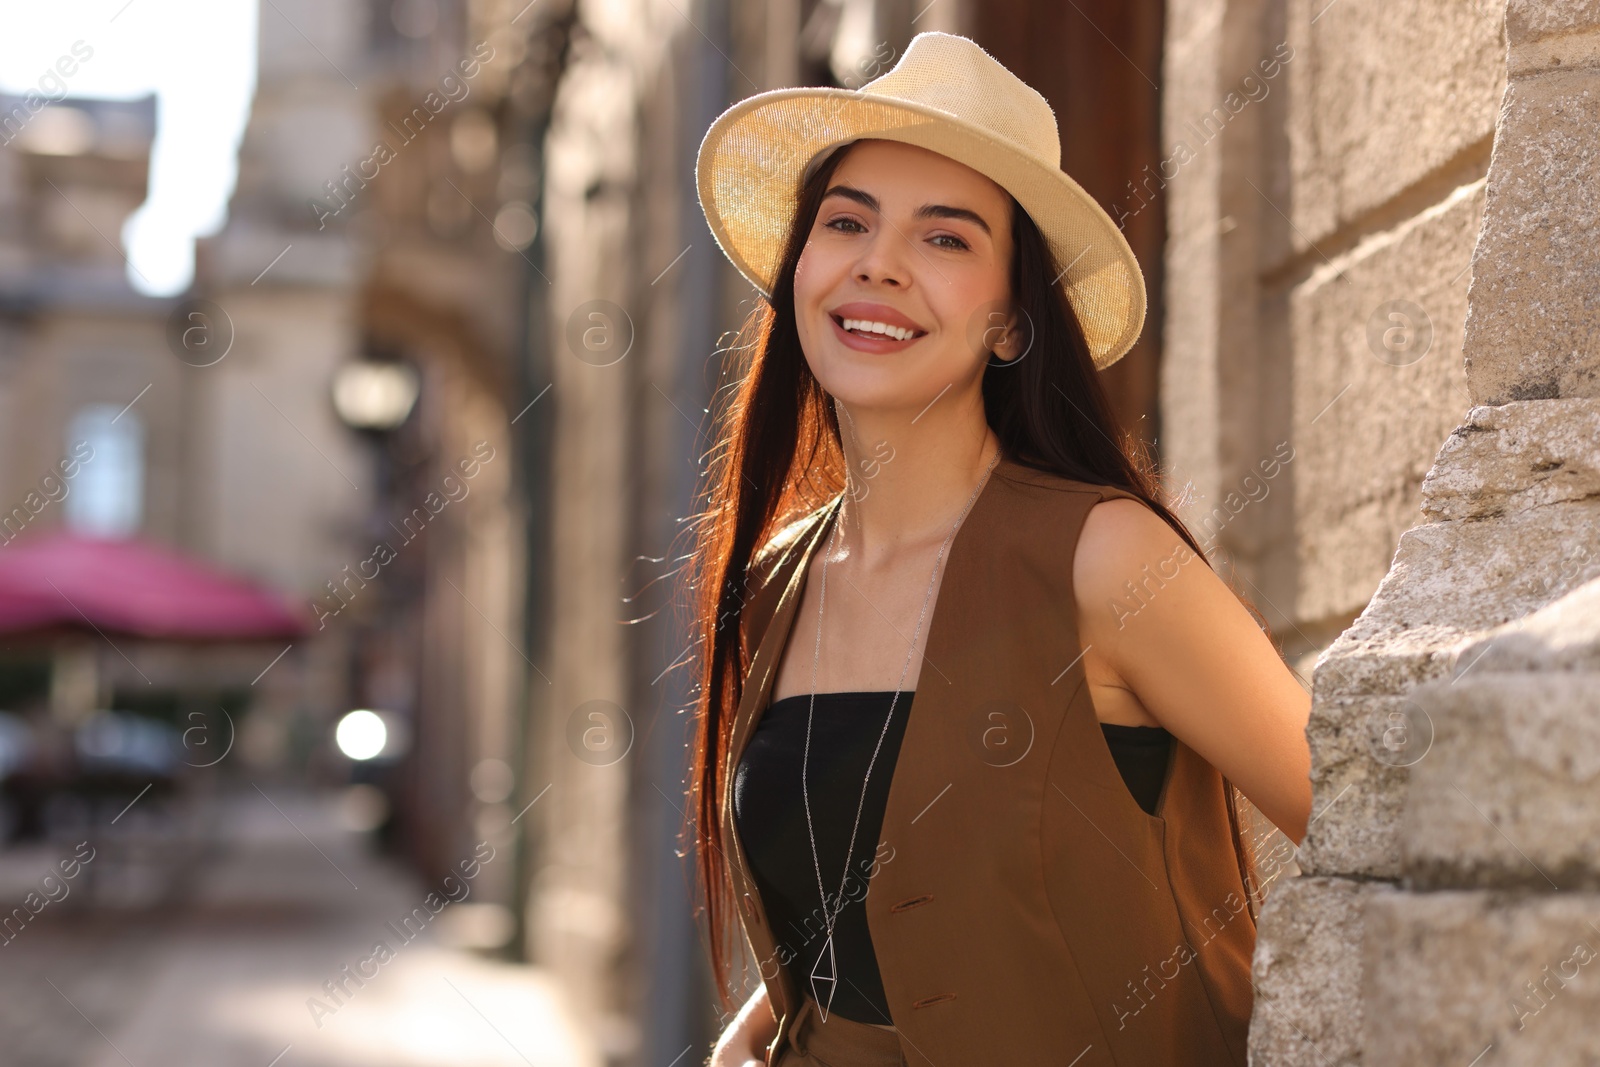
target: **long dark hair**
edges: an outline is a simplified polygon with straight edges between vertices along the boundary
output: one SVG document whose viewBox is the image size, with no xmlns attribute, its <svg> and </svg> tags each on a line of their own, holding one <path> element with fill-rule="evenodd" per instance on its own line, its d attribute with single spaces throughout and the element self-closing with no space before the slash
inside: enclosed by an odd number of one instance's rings
<svg viewBox="0 0 1600 1067">
<path fill-rule="evenodd" d="M 830 179 L 852 144 L 831 153 L 802 184 L 769 299 L 755 307 L 732 346 L 731 384 L 713 407 L 714 444 L 708 456 L 703 511 L 696 516 L 688 588 L 700 653 L 684 836 L 692 838 L 699 894 L 709 933 L 708 953 L 723 1009 L 729 1008 L 729 951 L 737 942 L 732 885 L 718 819 L 734 716 L 754 649 L 744 647 L 739 621 L 745 600 L 747 567 L 757 548 L 782 526 L 824 504 L 845 487 L 846 466 L 835 409 L 804 359 L 795 321 L 794 274 Z M 1012 197 L 1013 254 L 1010 266 L 1012 296 L 1031 324 L 1032 347 L 1011 365 L 990 364 L 981 381 L 986 417 L 1007 457 L 1024 466 L 1086 483 L 1111 486 L 1131 492 L 1161 516 L 1202 560 L 1206 552 L 1163 500 L 1158 469 L 1147 448 L 1121 427 L 1096 371 L 1081 325 L 1061 287 L 1051 283 L 1060 273 L 1044 236 L 1022 206 Z M 1223 780 L 1239 871 L 1255 917 L 1254 872 L 1231 781 Z"/>
</svg>

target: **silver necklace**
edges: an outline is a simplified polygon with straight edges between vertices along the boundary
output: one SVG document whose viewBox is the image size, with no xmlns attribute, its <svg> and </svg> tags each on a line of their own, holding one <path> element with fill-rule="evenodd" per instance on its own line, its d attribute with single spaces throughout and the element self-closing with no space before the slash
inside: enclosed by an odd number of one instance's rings
<svg viewBox="0 0 1600 1067">
<path fill-rule="evenodd" d="M 821 1021 L 825 1022 L 838 979 L 834 945 L 835 922 L 843 906 L 843 895 L 848 879 L 855 840 L 873 767 L 891 721 L 895 705 L 909 669 L 946 550 L 973 505 L 1000 457 L 997 449 L 976 488 L 952 526 L 936 557 L 919 618 L 911 639 L 907 657 L 882 730 L 866 771 L 854 823 L 845 855 L 845 868 L 835 906 L 830 912 L 823 884 L 812 820 L 807 781 L 810 742 L 816 695 L 816 677 L 825 605 L 827 566 L 838 536 L 838 522 L 834 525 L 823 560 L 817 629 L 811 678 L 811 696 L 802 766 L 802 784 L 808 830 L 826 931 L 825 941 L 810 974 L 813 998 L 819 1004 Z"/>
</svg>

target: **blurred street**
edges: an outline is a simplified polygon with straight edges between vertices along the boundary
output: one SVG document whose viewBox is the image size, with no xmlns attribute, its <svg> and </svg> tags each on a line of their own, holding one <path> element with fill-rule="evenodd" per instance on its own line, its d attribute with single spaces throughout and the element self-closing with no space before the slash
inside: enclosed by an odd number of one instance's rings
<svg viewBox="0 0 1600 1067">
<path fill-rule="evenodd" d="M 248 787 L 215 800 L 214 825 L 227 827 L 226 838 L 198 854 L 177 898 L 153 907 L 87 907 L 97 866 L 117 859 L 108 843 L 95 837 L 95 855 L 44 909 L 0 947 L 0 1032 L 6 1035 L 1 1061 L 13 1067 L 458 1067 L 583 1067 L 601 1062 L 564 1016 L 559 996 L 538 968 L 501 963 L 452 946 L 470 913 L 470 882 L 451 883 L 460 903 L 448 903 L 407 942 L 396 932 L 433 889 L 379 856 L 339 823 L 336 797 Z M 7 909 L 18 906 L 67 853 L 32 844 L 0 852 L 0 893 Z M 323 985 L 370 956 L 380 939 L 394 949 L 391 960 L 363 968 L 377 975 L 333 995 Z M 133 812 L 119 819 L 118 831 L 128 829 Z M 116 884 L 138 881 L 122 871 Z"/>
<path fill-rule="evenodd" d="M 1120 630 L 1191 557 L 1223 578 L 1307 693 L 1312 815 L 1299 845 L 1245 799 L 1284 765 L 1232 767 L 1262 898 L 1247 1060 L 1272 1066 L 1600 1063 L 1597 1017 L 1592 972 L 1555 975 L 1600 916 L 1600 805 L 1593 804 L 1594 657 L 1578 651 L 1600 602 L 1600 329 L 1599 157 L 1600 3 L 1138 0 L 160 0 L 0 5 L 0 1067 L 698 1067 L 762 973 L 738 935 L 755 899 L 711 909 L 729 731 L 721 666 L 753 668 L 739 642 L 754 546 L 856 477 L 839 426 L 852 404 L 787 298 L 798 270 L 740 250 L 810 242 L 786 195 L 835 147 L 922 137 L 873 126 L 915 76 L 900 68 L 921 34 L 959 34 L 948 78 L 926 79 L 965 114 L 963 79 L 995 62 L 1024 82 L 1052 115 L 983 94 L 1004 169 L 1041 162 L 1012 211 L 1039 214 L 1048 191 L 1122 232 L 1111 256 L 1064 239 L 1025 255 L 1009 221 L 986 238 L 1050 269 L 1009 271 L 1033 351 L 1021 387 L 1000 385 L 996 304 L 961 337 L 956 290 L 910 285 L 924 256 L 888 255 L 889 310 L 938 320 L 923 348 L 983 376 L 983 412 L 1012 447 L 1092 480 L 1109 442 L 1198 551 L 1153 560 L 1109 607 Z M 925 438 L 957 407 L 906 357 L 876 361 Z M 976 267 L 986 254 L 909 226 L 892 236 Z M 1100 334 L 1127 334 L 1114 364 L 1079 365 Z M 867 480 L 899 449 L 898 431 L 877 441 Z M 937 975 L 883 975 L 898 997 Z"/>
</svg>

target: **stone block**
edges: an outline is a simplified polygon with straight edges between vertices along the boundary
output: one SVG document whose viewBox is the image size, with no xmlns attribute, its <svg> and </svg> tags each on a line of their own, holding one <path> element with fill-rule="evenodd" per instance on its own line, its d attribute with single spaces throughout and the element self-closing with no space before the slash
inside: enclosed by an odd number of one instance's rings
<svg viewBox="0 0 1600 1067">
<path fill-rule="evenodd" d="M 1538 1067 L 1600 1063 L 1600 941 L 1600 896 L 1589 894 L 1532 895 L 1490 891 L 1373 894 L 1365 903 L 1362 950 L 1364 1039 L 1361 1060 L 1370 1067 Z"/>
<path fill-rule="evenodd" d="M 1261 914 L 1253 965 L 1255 1003 L 1249 1037 L 1249 1061 L 1274 1067 L 1354 1067 L 1362 1062 L 1361 1038 L 1365 1008 L 1362 997 L 1362 946 L 1365 914 L 1369 899 L 1395 893 L 1393 888 L 1383 883 L 1303 876 L 1282 881 Z"/>
<path fill-rule="evenodd" d="M 1401 820 L 1401 858 L 1407 884 L 1423 887 L 1524 887 L 1536 890 L 1600 889 L 1600 726 L 1600 673 L 1572 672 L 1494 674 L 1469 669 L 1454 680 L 1433 682 L 1409 694 L 1422 711 L 1418 732 L 1431 732 L 1431 742 L 1413 767 Z"/>
<path fill-rule="evenodd" d="M 1564 5 L 1559 9 L 1550 4 L 1544 12 L 1557 17 L 1534 24 L 1525 21 L 1518 31 L 1508 34 L 1507 73 L 1510 78 L 1562 69 L 1600 66 L 1600 26 L 1596 26 L 1591 18 L 1586 22 L 1573 5 Z"/>
<path fill-rule="evenodd" d="M 1364 611 L 1319 660 L 1313 672 L 1314 694 L 1319 702 L 1335 695 L 1403 693 L 1423 681 L 1452 674 L 1463 643 L 1533 613 L 1600 575 L 1600 549 L 1593 549 L 1600 526 L 1600 499 L 1592 498 L 1513 513 L 1493 521 L 1457 521 L 1420 525 L 1404 533 L 1390 570 Z"/>
<path fill-rule="evenodd" d="M 1468 381 L 1475 403 L 1498 405 L 1513 400 L 1600 396 L 1600 201 L 1600 66 L 1514 77 L 1508 86 L 1489 177 L 1489 197 L 1480 241 L 1473 260 L 1472 305 L 1465 327 L 1465 355 Z"/>
<path fill-rule="evenodd" d="M 1366 603 L 1384 575 L 1401 534 L 1420 520 L 1421 483 L 1440 448 L 1469 405 L 1459 353 L 1467 298 L 1466 272 L 1483 212 L 1484 184 L 1480 181 L 1460 187 L 1429 209 L 1367 240 L 1313 273 L 1289 298 L 1293 361 L 1293 431 L 1295 447 L 1295 536 L 1300 562 L 1295 617 L 1314 620 L 1351 613 Z"/>
<path fill-rule="evenodd" d="M 1306 733 L 1312 754 L 1313 820 L 1297 859 L 1310 874 L 1397 878 L 1404 874 L 1404 810 L 1414 775 L 1433 771 L 1438 755 L 1428 749 L 1434 731 L 1454 722 L 1454 711 L 1437 712 L 1419 694 L 1459 695 L 1473 678 L 1492 672 L 1596 672 L 1585 676 L 1600 681 L 1600 577 L 1570 592 L 1577 570 L 1600 571 L 1600 551 L 1591 559 L 1581 555 L 1558 556 L 1524 578 L 1540 595 L 1559 598 L 1516 621 L 1452 638 L 1449 626 L 1403 626 L 1403 610 L 1388 632 L 1372 640 L 1351 636 L 1367 616 L 1337 641 L 1314 673 L 1315 702 Z M 1478 533 L 1490 524 L 1444 524 Z M 1394 602 L 1374 603 L 1379 613 L 1394 610 Z M 1524 705 L 1515 714 L 1533 714 Z M 1528 700 L 1542 683 L 1533 683 Z M 1548 516 L 1564 509 L 1543 509 Z"/>
<path fill-rule="evenodd" d="M 1552 586 L 1560 592 L 1559 598 L 1531 614 L 1469 641 L 1456 652 L 1459 673 L 1475 669 L 1487 672 L 1535 671 L 1571 671 L 1600 672 L 1600 580 L 1593 577 L 1593 562 L 1600 553 L 1600 547 L 1592 541 L 1575 544 L 1572 552 L 1560 562 Z M 1581 585 L 1575 580 L 1582 574 L 1590 575 Z"/>
<path fill-rule="evenodd" d="M 1445 444 L 1423 483 L 1423 511 L 1430 521 L 1485 518 L 1547 504 L 1600 496 L 1600 401 L 1589 399 L 1513 402 L 1505 405 L 1474 407 Z"/>
<path fill-rule="evenodd" d="M 1552 3 L 1547 0 L 1508 0 L 1505 13 L 1507 36 L 1513 48 L 1541 38 L 1572 35 L 1600 28 L 1600 0 L 1564 0 L 1560 3 Z"/>
<path fill-rule="evenodd" d="M 1280 205 L 1292 218 L 1291 243 L 1296 254 L 1309 252 L 1326 238 L 1477 151 L 1492 137 L 1506 81 L 1501 4 L 1445 0 L 1417 0 L 1398 18 L 1371 1 L 1309 2 L 1290 4 L 1289 35 L 1297 54 L 1288 64 L 1290 81 L 1288 126 L 1293 203 Z"/>
<path fill-rule="evenodd" d="M 1411 712 L 1404 696 L 1365 695 L 1318 700 L 1306 731 L 1312 754 L 1313 818 L 1297 858 L 1303 872 L 1313 875 L 1341 875 L 1396 879 L 1401 872 L 1399 839 L 1401 815 L 1410 775 L 1405 747 L 1384 743 L 1393 738 L 1393 724 Z"/>
</svg>

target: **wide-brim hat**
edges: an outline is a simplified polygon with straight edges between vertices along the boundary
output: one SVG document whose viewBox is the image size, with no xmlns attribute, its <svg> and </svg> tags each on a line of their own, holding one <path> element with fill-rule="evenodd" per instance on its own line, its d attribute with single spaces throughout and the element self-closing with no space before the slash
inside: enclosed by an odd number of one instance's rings
<svg viewBox="0 0 1600 1067">
<path fill-rule="evenodd" d="M 1081 324 L 1097 369 L 1106 367 L 1126 353 L 1141 332 L 1147 300 L 1142 272 L 1122 232 L 1091 196 L 1060 168 L 1060 140 L 1054 113 L 1045 99 L 967 37 L 939 32 L 917 33 L 894 68 L 856 90 L 828 87 L 787 88 L 756 94 L 728 108 L 708 128 L 697 157 L 697 193 L 714 239 L 740 273 L 768 298 L 804 177 L 836 147 L 863 138 L 894 140 L 936 151 L 985 175 L 1013 195 L 1046 236 L 1069 301 Z"/>
</svg>

